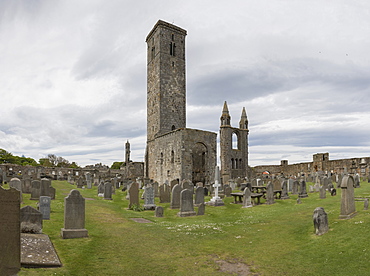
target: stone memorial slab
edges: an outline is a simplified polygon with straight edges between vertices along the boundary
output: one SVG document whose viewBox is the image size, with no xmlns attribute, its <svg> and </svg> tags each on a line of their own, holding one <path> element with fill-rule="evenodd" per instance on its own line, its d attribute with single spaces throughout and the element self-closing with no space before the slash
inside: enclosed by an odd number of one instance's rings
<svg viewBox="0 0 370 276">
<path fill-rule="evenodd" d="M 299 182 L 296 180 L 293 181 L 292 190 L 292 194 L 294 195 L 298 194 L 299 186 Z"/>
<path fill-rule="evenodd" d="M 167 203 L 171 202 L 171 192 L 170 187 L 169 185 L 165 183 L 159 187 L 159 193 L 160 203 Z"/>
<path fill-rule="evenodd" d="M 198 208 L 197 215 L 197 216 L 202 215 L 206 214 L 205 213 L 205 204 L 203 203 L 201 203 Z"/>
<path fill-rule="evenodd" d="M 91 189 L 92 187 L 92 178 L 91 173 L 88 172 L 85 174 L 86 182 L 87 189 Z"/>
<path fill-rule="evenodd" d="M 269 181 L 266 187 L 266 204 L 269 205 L 273 204 L 275 203 L 274 196 L 274 187 L 272 183 L 270 182 Z"/>
<path fill-rule="evenodd" d="M 288 191 L 287 182 L 285 179 L 282 184 L 282 188 L 281 197 L 282 200 L 290 199 L 289 194 L 288 196 Z"/>
<path fill-rule="evenodd" d="M 36 209 L 30 206 L 26 206 L 20 209 L 20 216 L 21 232 L 24 233 L 30 233 L 34 234 L 37 233 L 42 233 L 42 228 L 43 222 L 42 213 L 40 212 Z"/>
<path fill-rule="evenodd" d="M 144 187 L 145 192 L 144 203 L 144 209 L 147 210 L 155 210 L 156 206 L 155 201 L 155 193 L 154 188 L 152 185 L 148 184 L 148 185 Z"/>
<path fill-rule="evenodd" d="M 140 205 L 139 200 L 139 184 L 136 182 L 135 182 L 131 184 L 129 190 L 128 189 L 129 199 L 129 207 L 130 209 L 133 205 L 138 206 Z"/>
<path fill-rule="evenodd" d="M 39 200 L 40 195 L 41 191 L 40 189 L 41 184 L 39 180 L 33 180 L 31 183 L 31 196 L 30 200 Z"/>
<path fill-rule="evenodd" d="M 246 187 L 243 192 L 243 204 L 242 208 L 246 208 L 253 207 L 251 199 L 251 192 L 249 188 L 247 187 Z"/>
<path fill-rule="evenodd" d="M 185 189 L 181 191 L 180 196 L 180 211 L 177 215 L 180 217 L 195 216 L 196 214 L 194 210 L 193 201 L 193 193 L 189 190 L 187 189 Z"/>
<path fill-rule="evenodd" d="M 164 210 L 162 206 L 156 206 L 155 209 L 155 217 L 163 217 L 164 215 Z"/>
<path fill-rule="evenodd" d="M 104 187 L 105 185 L 103 181 L 98 185 L 98 190 L 97 188 L 98 193 L 98 197 L 104 197 Z"/>
<path fill-rule="evenodd" d="M 104 200 L 113 200 L 112 197 L 112 184 L 110 182 L 106 182 L 104 186 L 104 191 L 103 196 L 104 194 Z"/>
<path fill-rule="evenodd" d="M 199 206 L 200 204 L 204 203 L 204 188 L 202 187 L 197 187 L 195 193 L 195 200 L 194 204 L 195 206 Z"/>
<path fill-rule="evenodd" d="M 225 197 L 231 197 L 232 189 L 231 187 L 227 185 L 227 187 L 225 184 L 224 191 Z"/>
<path fill-rule="evenodd" d="M 85 228 L 85 200 L 77 189 L 72 189 L 69 194 L 64 200 L 64 228 L 61 229 L 61 234 L 63 239 L 80 238 L 88 237 L 88 232 Z"/>
<path fill-rule="evenodd" d="M 346 175 L 342 178 L 341 185 L 341 210 L 339 218 L 342 219 L 349 219 L 356 215 L 356 211 L 355 207 L 354 188 L 354 178 L 350 175 Z"/>
<path fill-rule="evenodd" d="M 6 190 L 0 187 L 0 275 L 16 275 L 20 269 L 21 264 L 21 260 L 20 258 L 21 254 L 20 249 L 21 248 L 20 241 L 20 191 L 13 188 Z"/>
<path fill-rule="evenodd" d="M 328 232 L 329 228 L 328 223 L 328 219 L 327 214 L 322 207 L 317 207 L 314 211 L 313 217 L 313 221 L 316 235 L 322 235 Z"/>
<path fill-rule="evenodd" d="M 182 189 L 180 185 L 181 184 L 177 184 L 173 187 L 171 195 L 171 201 L 170 208 L 173 209 L 179 209 L 180 207 L 180 194 Z"/>
<path fill-rule="evenodd" d="M 194 192 L 194 187 L 193 183 L 189 180 L 184 180 L 182 183 L 182 190 L 187 189 L 191 191 L 193 194 Z"/>
<path fill-rule="evenodd" d="M 364 201 L 364 210 L 368 210 L 369 202 L 369 198 L 366 198 Z"/>
<path fill-rule="evenodd" d="M 306 188 L 306 183 L 303 179 L 300 183 L 300 191 L 298 196 L 301 198 L 305 198 L 308 197 L 307 191 Z"/>
<path fill-rule="evenodd" d="M 326 190 L 324 186 L 321 186 L 320 189 L 320 199 L 325 199 L 326 197 Z"/>
<path fill-rule="evenodd" d="M 27 178 L 23 180 L 22 183 L 22 193 L 30 194 L 31 192 L 31 179 L 29 178 Z"/>
<path fill-rule="evenodd" d="M 39 203 L 39 210 L 42 214 L 43 218 L 43 220 L 50 220 L 51 202 L 51 198 L 48 196 L 40 196 Z"/>
<path fill-rule="evenodd" d="M 58 267 L 62 266 L 62 265 L 52 243 L 47 235 L 43 234 L 37 234 L 21 233 L 21 261 L 22 267 L 31 268 L 41 268 Z"/>
<path fill-rule="evenodd" d="M 40 185 L 40 196 L 48 196 L 50 195 L 49 190 L 50 185 L 51 187 L 51 180 L 47 179 L 48 178 L 43 178 L 42 180 L 41 178 Z"/>
</svg>

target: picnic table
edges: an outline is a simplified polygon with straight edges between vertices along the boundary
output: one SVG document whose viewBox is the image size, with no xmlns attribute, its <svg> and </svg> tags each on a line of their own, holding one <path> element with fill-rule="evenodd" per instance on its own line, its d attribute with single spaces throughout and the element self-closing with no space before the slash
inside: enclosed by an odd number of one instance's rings
<svg viewBox="0 0 370 276">
<path fill-rule="evenodd" d="M 237 193 L 231 193 L 231 194 L 234 198 L 234 203 L 236 204 L 241 203 L 243 202 L 242 198 L 243 198 L 244 193 L 240 192 L 235 192 Z M 251 197 L 253 200 L 254 205 L 258 205 L 261 204 L 260 201 L 260 199 L 263 195 L 263 193 L 251 193 Z M 257 198 L 257 203 L 255 202 L 256 200 Z"/>
</svg>

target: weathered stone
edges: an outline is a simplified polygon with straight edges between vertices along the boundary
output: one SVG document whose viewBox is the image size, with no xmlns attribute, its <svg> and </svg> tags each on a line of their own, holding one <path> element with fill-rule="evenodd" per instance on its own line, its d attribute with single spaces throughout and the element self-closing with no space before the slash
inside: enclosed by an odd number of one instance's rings
<svg viewBox="0 0 370 276">
<path fill-rule="evenodd" d="M 165 183 L 159 187 L 159 193 L 160 203 L 169 203 L 171 200 L 171 192 L 170 187 L 169 185 Z"/>
<path fill-rule="evenodd" d="M 317 207 L 314 211 L 313 217 L 313 221 L 316 235 L 321 235 L 325 234 L 329 230 L 327 213 L 323 210 L 325 209 L 321 207 Z"/>
<path fill-rule="evenodd" d="M 205 213 L 205 204 L 203 203 L 201 203 L 198 208 L 197 215 L 197 216 L 202 215 L 206 214 Z"/>
<path fill-rule="evenodd" d="M 49 195 L 53 201 L 55 199 L 56 191 L 57 190 L 53 187 L 51 185 L 49 188 Z"/>
<path fill-rule="evenodd" d="M 196 215 L 193 204 L 193 194 L 190 190 L 186 189 L 185 189 L 181 191 L 180 196 L 180 211 L 177 215 L 181 217 L 193 216 Z"/>
<path fill-rule="evenodd" d="M 289 199 L 291 198 L 288 195 L 287 181 L 285 179 L 282 184 L 282 188 L 281 197 L 282 200 Z"/>
<path fill-rule="evenodd" d="M 163 217 L 164 213 L 164 208 L 161 206 L 156 206 L 155 209 L 155 217 Z"/>
<path fill-rule="evenodd" d="M 251 192 L 249 188 L 247 187 L 246 187 L 243 192 L 243 204 L 242 208 L 248 208 L 254 206 L 252 205 L 251 196 Z"/>
<path fill-rule="evenodd" d="M 61 235 L 63 239 L 79 238 L 88 237 L 88 232 L 85 228 L 85 200 L 77 189 L 72 189 L 69 194 L 64 200 L 64 228 L 61 229 Z"/>
<path fill-rule="evenodd" d="M 88 172 L 85 174 L 86 180 L 87 189 L 91 189 L 92 187 L 92 178 L 91 173 Z"/>
<path fill-rule="evenodd" d="M 39 200 L 40 194 L 41 190 L 40 192 L 40 186 L 41 184 L 39 180 L 33 180 L 31 183 L 31 198 L 29 199 L 34 200 Z"/>
<path fill-rule="evenodd" d="M 326 197 L 326 190 L 324 186 L 321 186 L 320 189 L 320 199 L 325 199 Z"/>
<path fill-rule="evenodd" d="M 301 198 L 298 197 L 297 200 L 297 204 L 301 204 L 302 203 Z"/>
<path fill-rule="evenodd" d="M 152 185 L 148 184 L 144 189 L 145 190 L 144 205 L 144 209 L 147 210 L 154 210 L 156 206 L 155 203 L 155 193 L 154 188 Z"/>
<path fill-rule="evenodd" d="M 22 183 L 22 193 L 30 194 L 31 192 L 31 179 L 29 178 L 27 178 L 23 180 Z"/>
<path fill-rule="evenodd" d="M 200 204 L 204 203 L 204 188 L 202 187 L 197 187 L 195 193 L 195 206 L 199 206 Z"/>
<path fill-rule="evenodd" d="M 183 189 L 187 189 L 190 190 L 193 194 L 194 192 L 194 186 L 192 182 L 188 180 L 184 180 L 182 183 L 181 188 L 182 186 L 182 191 Z"/>
<path fill-rule="evenodd" d="M 50 192 L 49 194 L 49 188 L 51 185 L 51 180 L 50 180 L 46 178 L 42 178 L 40 182 L 40 196 L 49 196 Z"/>
<path fill-rule="evenodd" d="M 102 180 L 98 186 L 98 190 L 97 188 L 98 193 L 98 197 L 104 197 L 104 188 L 105 184 Z"/>
<path fill-rule="evenodd" d="M 296 195 L 297 193 L 298 195 L 299 183 L 297 180 L 294 180 L 293 183 L 292 190 L 292 194 Z"/>
<path fill-rule="evenodd" d="M 231 197 L 232 189 L 230 186 L 226 186 L 225 188 L 224 186 L 224 191 L 225 197 Z"/>
<path fill-rule="evenodd" d="M 173 209 L 179 209 L 180 207 L 180 194 L 182 189 L 180 185 L 181 184 L 177 184 L 173 187 L 171 195 L 171 201 L 170 208 Z"/>
<path fill-rule="evenodd" d="M 20 259 L 21 254 L 20 251 L 21 248 L 20 243 L 20 191 L 13 188 L 6 190 L 0 187 L 0 275 L 16 275 L 20 269 L 21 264 Z"/>
<path fill-rule="evenodd" d="M 306 189 L 306 183 L 303 179 L 300 183 L 300 190 L 299 197 L 302 198 L 308 197 L 308 195 Z"/>
<path fill-rule="evenodd" d="M 131 184 L 129 190 L 128 189 L 129 199 L 129 208 L 133 207 L 134 205 L 136 206 L 140 206 L 139 197 L 139 184 L 136 182 L 135 182 Z"/>
<path fill-rule="evenodd" d="M 106 182 L 104 186 L 104 200 L 112 200 L 112 184 L 110 182 Z"/>
<path fill-rule="evenodd" d="M 369 198 L 366 198 L 364 201 L 364 210 L 368 210 L 369 202 Z"/>
<path fill-rule="evenodd" d="M 40 196 L 39 203 L 39 210 L 42 214 L 43 218 L 43 220 L 48 220 L 50 219 L 51 203 L 51 198 L 48 196 Z"/>
<path fill-rule="evenodd" d="M 21 232 L 24 233 L 42 233 L 42 229 L 43 221 L 42 213 L 30 206 L 26 206 L 20 209 L 20 216 Z"/>
<path fill-rule="evenodd" d="M 341 212 L 339 218 L 342 219 L 348 219 L 353 217 L 356 213 L 355 205 L 354 192 L 354 178 L 350 175 L 346 175 L 342 178 L 341 187 Z"/>
<path fill-rule="evenodd" d="M 269 181 L 266 187 L 266 204 L 269 205 L 273 204 L 275 203 L 274 196 L 274 187 L 272 183 L 270 182 Z"/>
</svg>

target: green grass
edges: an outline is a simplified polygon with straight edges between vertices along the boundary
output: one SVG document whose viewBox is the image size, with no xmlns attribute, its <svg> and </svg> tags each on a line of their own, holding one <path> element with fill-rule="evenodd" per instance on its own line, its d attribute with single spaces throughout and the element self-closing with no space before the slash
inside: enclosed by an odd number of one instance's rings
<svg viewBox="0 0 370 276">
<path fill-rule="evenodd" d="M 296 204 L 297 195 L 292 195 L 290 200 L 278 200 L 272 205 L 262 205 L 244 209 L 239 205 L 231 204 L 233 198 L 224 198 L 225 206 L 219 207 L 206 207 L 206 215 L 182 218 L 176 215 L 178 211 L 169 209 L 169 204 L 160 204 L 157 198 L 155 203 L 165 208 L 164 218 L 156 218 L 153 211 L 136 212 L 128 209 L 128 202 L 125 198 L 127 193 L 117 190 L 111 202 L 97 197 L 97 188 L 80 190 L 83 197 L 95 199 L 86 201 L 86 228 L 89 233 L 89 238 L 63 240 L 60 236 L 60 230 L 63 226 L 63 204 L 64 198 L 74 186 L 62 181 L 53 181 L 52 185 L 57 189 L 56 200 L 52 201 L 51 221 L 44 221 L 43 232 L 49 235 L 63 264 L 62 268 L 34 269 L 22 269 L 18 275 L 231 275 L 220 271 L 216 261 L 220 259 L 233 263 L 238 262 L 248 264 L 253 272 L 259 275 L 366 275 L 370 269 L 369 255 L 370 249 L 370 211 L 363 211 L 363 201 L 356 202 L 357 215 L 349 220 L 340 220 L 340 190 L 335 198 L 327 194 L 327 199 L 319 199 L 319 193 L 309 193 L 309 197 L 302 200 L 302 204 Z M 322 236 L 315 236 L 312 218 L 315 207 L 323 207 L 328 214 L 330 231 Z M 356 197 L 370 196 L 370 184 L 362 183 L 361 188 L 354 189 Z M 140 217 L 153 221 L 153 223 L 136 223 L 129 218 Z M 24 195 L 24 205 L 36 206 L 36 201 L 29 201 L 29 195 Z"/>
</svg>

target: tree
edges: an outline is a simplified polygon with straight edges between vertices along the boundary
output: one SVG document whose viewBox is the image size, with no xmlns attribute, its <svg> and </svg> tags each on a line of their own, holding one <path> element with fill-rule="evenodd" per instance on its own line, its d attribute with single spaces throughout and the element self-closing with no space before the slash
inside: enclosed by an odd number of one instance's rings
<svg viewBox="0 0 370 276">
<path fill-rule="evenodd" d="M 111 167 L 111 169 L 120 169 L 120 167 L 126 162 L 114 162 Z"/>
</svg>

